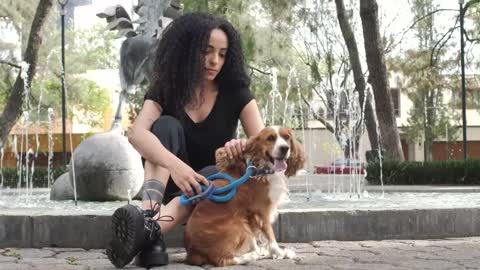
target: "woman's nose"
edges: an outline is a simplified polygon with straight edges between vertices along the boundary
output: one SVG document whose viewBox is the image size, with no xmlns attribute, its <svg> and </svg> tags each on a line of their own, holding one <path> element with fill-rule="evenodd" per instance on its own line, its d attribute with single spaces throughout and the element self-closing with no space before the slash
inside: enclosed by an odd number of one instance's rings
<svg viewBox="0 0 480 270">
<path fill-rule="evenodd" d="M 215 54 L 211 56 L 209 60 L 210 64 L 215 65 L 218 63 L 218 55 Z"/>
</svg>

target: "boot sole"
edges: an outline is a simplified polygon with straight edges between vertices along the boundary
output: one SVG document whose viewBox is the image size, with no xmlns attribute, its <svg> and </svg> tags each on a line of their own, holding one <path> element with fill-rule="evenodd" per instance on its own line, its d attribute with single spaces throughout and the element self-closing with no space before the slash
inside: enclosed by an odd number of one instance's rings
<svg viewBox="0 0 480 270">
<path fill-rule="evenodd" d="M 167 265 L 169 264 L 169 260 L 168 253 L 162 251 L 156 250 L 144 250 L 137 255 L 135 259 L 135 265 L 139 267 L 150 268 L 158 266 L 162 266 Z"/>
<path fill-rule="evenodd" d="M 106 251 L 107 256 L 114 266 L 118 268 L 121 268 L 132 261 L 135 256 L 140 250 L 143 245 L 145 238 L 144 229 L 144 216 L 140 208 L 129 204 L 117 209 L 112 216 L 112 240 L 109 244 Z"/>
</svg>

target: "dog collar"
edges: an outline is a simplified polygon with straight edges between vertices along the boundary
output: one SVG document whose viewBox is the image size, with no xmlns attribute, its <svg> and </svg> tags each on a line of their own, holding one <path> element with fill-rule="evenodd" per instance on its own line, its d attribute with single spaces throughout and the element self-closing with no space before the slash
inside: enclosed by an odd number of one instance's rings
<svg viewBox="0 0 480 270">
<path fill-rule="evenodd" d="M 252 172 L 252 176 L 259 176 L 263 175 L 274 174 L 275 172 L 275 171 L 269 168 L 257 168 L 252 166 L 253 170 Z"/>
</svg>

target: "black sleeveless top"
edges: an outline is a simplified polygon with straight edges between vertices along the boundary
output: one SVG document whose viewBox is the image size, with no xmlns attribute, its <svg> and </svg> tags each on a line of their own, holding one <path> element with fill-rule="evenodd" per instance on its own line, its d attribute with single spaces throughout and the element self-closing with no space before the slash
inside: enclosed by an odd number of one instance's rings
<svg viewBox="0 0 480 270">
<path fill-rule="evenodd" d="M 210 165 L 215 165 L 215 151 L 219 148 L 224 146 L 226 142 L 236 137 L 236 131 L 240 114 L 243 108 L 254 98 L 249 89 L 248 88 L 236 90 L 219 89 L 216 100 L 209 114 L 202 122 L 195 123 L 186 113 L 182 114 L 186 117 L 177 118 L 180 122 L 184 130 L 189 161 L 192 168 L 196 171 Z M 144 98 L 161 104 L 157 96 L 149 91 L 148 91 Z M 176 116 L 173 113 L 164 110 L 161 115 L 167 115 Z"/>
</svg>

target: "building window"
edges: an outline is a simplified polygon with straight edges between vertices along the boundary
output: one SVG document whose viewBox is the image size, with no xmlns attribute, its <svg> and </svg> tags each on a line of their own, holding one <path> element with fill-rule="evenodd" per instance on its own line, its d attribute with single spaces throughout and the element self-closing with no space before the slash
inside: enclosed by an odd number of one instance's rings
<svg viewBox="0 0 480 270">
<path fill-rule="evenodd" d="M 396 117 L 400 117 L 400 89 L 396 88 L 390 88 L 391 95 L 392 99 L 394 113 Z"/>
<path fill-rule="evenodd" d="M 480 104 L 480 88 L 466 88 L 466 109 L 477 109 Z M 462 109 L 462 93 L 461 89 L 456 90 L 452 91 L 452 97 L 450 101 L 450 104 L 453 108 L 458 109 Z"/>
</svg>

